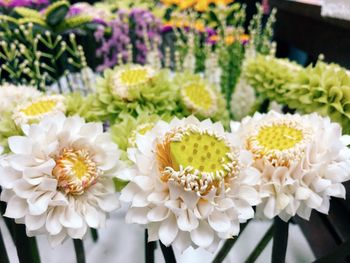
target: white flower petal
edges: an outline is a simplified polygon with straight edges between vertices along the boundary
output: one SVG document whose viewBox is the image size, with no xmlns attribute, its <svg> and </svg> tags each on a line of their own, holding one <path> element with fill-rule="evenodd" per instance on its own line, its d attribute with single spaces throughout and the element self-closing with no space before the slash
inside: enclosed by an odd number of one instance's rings
<svg viewBox="0 0 350 263">
<path fill-rule="evenodd" d="M 164 245 L 167 246 L 168 246 L 173 242 L 177 235 L 178 231 L 178 229 L 175 217 L 173 216 L 169 216 L 166 220 L 161 223 L 159 230 L 159 238 Z"/>
<path fill-rule="evenodd" d="M 216 211 L 209 215 L 208 220 L 209 224 L 215 231 L 220 232 L 225 232 L 229 230 L 231 226 L 230 220 L 229 219 L 226 214 L 218 211 Z"/>
<path fill-rule="evenodd" d="M 81 228 L 83 225 L 83 221 L 81 216 L 75 211 L 73 207 L 68 207 L 65 207 L 64 211 L 59 216 L 59 220 L 62 225 L 68 228 Z"/>
<path fill-rule="evenodd" d="M 36 216 L 31 215 L 27 214 L 25 217 L 25 222 L 26 226 L 29 231 L 33 231 L 37 230 L 43 226 L 45 224 L 47 215 L 45 212 L 44 214 Z"/>
<path fill-rule="evenodd" d="M 10 218 L 19 218 L 24 217 L 28 210 L 25 200 L 20 198 L 16 196 L 12 196 L 12 197 L 8 202 L 5 214 L 3 215 Z"/>
<path fill-rule="evenodd" d="M 129 208 L 129 210 L 127 212 L 125 220 L 126 220 L 126 223 L 134 223 L 143 225 L 148 223 L 147 215 L 150 209 L 151 208 L 145 207 L 140 208 L 132 207 L 134 208 Z"/>
<path fill-rule="evenodd" d="M 62 225 L 60 222 L 59 218 L 61 214 L 62 213 L 64 212 L 64 208 L 62 207 L 56 207 L 56 208 L 49 210 L 48 214 L 47 215 L 46 223 L 45 224 L 46 228 L 51 235 L 56 235 L 60 233 L 62 229 Z"/>
<path fill-rule="evenodd" d="M 162 221 L 166 218 L 168 217 L 169 213 L 169 209 L 165 207 L 159 206 L 160 207 L 156 207 L 150 210 L 147 215 L 148 220 L 152 222 L 157 222 Z"/>
<path fill-rule="evenodd" d="M 8 142 L 10 150 L 14 153 L 16 154 L 20 154 L 27 155 L 31 154 L 32 150 L 32 141 L 26 137 L 22 136 L 13 136 L 9 138 L 8 137 Z"/>
<path fill-rule="evenodd" d="M 190 235 L 193 242 L 200 247 L 207 247 L 211 245 L 214 239 L 214 232 L 212 228 L 204 221 L 200 221 L 199 224 L 198 228 L 197 228 L 192 231 L 191 231 Z"/>
<path fill-rule="evenodd" d="M 211 203 L 208 201 L 204 199 L 200 199 L 197 204 L 197 206 L 194 211 L 194 214 L 198 217 L 196 218 L 203 219 L 208 217 L 208 216 L 213 210 L 214 209 Z"/>
<path fill-rule="evenodd" d="M 195 216 L 191 210 L 186 209 L 181 212 L 177 219 L 177 224 L 180 230 L 184 231 L 189 232 L 198 227 L 199 223 L 198 219 Z"/>
</svg>

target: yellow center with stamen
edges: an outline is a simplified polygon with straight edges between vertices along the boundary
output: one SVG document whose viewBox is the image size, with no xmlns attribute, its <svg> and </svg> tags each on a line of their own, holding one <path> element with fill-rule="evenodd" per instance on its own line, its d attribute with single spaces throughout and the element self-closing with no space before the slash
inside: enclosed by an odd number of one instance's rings
<svg viewBox="0 0 350 263">
<path fill-rule="evenodd" d="M 56 165 L 53 170 L 53 174 L 58 181 L 58 188 L 65 192 L 66 194 L 79 195 L 83 194 L 87 188 L 96 182 L 97 178 L 101 173 L 96 164 L 92 159 L 88 151 L 84 149 L 77 150 L 69 148 L 64 148 L 61 153 L 55 160 L 56 161 Z"/>
<path fill-rule="evenodd" d="M 223 165 L 230 162 L 230 160 L 227 155 L 230 151 L 230 148 L 226 145 L 224 140 L 220 140 L 214 136 L 207 134 L 203 134 L 194 132 L 190 132 L 192 133 L 186 134 L 182 137 L 181 141 L 172 141 L 170 144 L 170 153 L 172 162 L 175 170 L 179 170 L 180 166 L 185 168 L 190 166 L 202 172 L 208 173 L 212 172 L 214 173 L 219 170 L 223 170 L 226 176 L 227 172 L 224 170 Z"/>
<path fill-rule="evenodd" d="M 273 125 L 271 126 L 267 126 L 260 129 L 258 134 L 256 138 L 260 145 L 264 147 L 265 150 L 277 150 L 281 151 L 289 149 L 294 147 L 295 145 L 303 140 L 303 133 L 301 130 L 285 125 Z"/>
<path fill-rule="evenodd" d="M 123 84 L 130 86 L 138 85 L 148 81 L 149 78 L 147 69 L 139 68 L 135 69 L 129 69 L 122 72 L 120 76 L 120 79 Z"/>
<path fill-rule="evenodd" d="M 33 103 L 26 107 L 20 110 L 22 112 L 26 115 L 29 116 L 36 116 L 44 114 L 49 112 L 53 110 L 57 104 L 58 103 L 54 100 L 42 100 Z"/>
<path fill-rule="evenodd" d="M 188 100 L 190 100 L 193 105 L 199 109 L 208 110 L 213 107 L 214 102 L 213 99 L 212 95 L 204 84 L 198 83 L 193 83 L 186 85 L 183 89 L 184 96 L 186 96 Z"/>
</svg>

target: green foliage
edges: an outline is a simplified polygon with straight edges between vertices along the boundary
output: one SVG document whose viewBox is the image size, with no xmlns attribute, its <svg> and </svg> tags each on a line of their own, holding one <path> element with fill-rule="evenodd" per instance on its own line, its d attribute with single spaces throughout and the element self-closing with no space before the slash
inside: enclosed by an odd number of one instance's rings
<svg viewBox="0 0 350 263">
<path fill-rule="evenodd" d="M 69 2 L 62 0 L 63 1 L 59 1 L 55 2 L 48 7 L 45 12 L 45 19 L 48 25 L 54 27 L 61 23 L 64 19 L 69 10 L 69 6 L 70 6 Z"/>
<path fill-rule="evenodd" d="M 343 128 L 344 133 L 350 133 L 350 74 L 343 68 L 335 64 L 328 64 L 320 61 L 314 66 L 303 68 L 287 60 L 278 59 L 271 57 L 259 56 L 255 59 L 248 60 L 244 70 L 245 76 L 251 85 L 261 94 L 266 98 L 276 101 L 300 112 L 307 113 L 311 113 L 316 112 L 324 116 L 329 116 L 332 120 L 341 124 Z"/>
</svg>

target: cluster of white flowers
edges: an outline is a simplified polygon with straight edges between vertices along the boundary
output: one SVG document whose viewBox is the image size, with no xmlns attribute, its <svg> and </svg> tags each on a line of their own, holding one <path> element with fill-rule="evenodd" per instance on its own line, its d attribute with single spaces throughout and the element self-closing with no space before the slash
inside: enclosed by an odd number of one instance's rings
<svg viewBox="0 0 350 263">
<path fill-rule="evenodd" d="M 81 117 L 67 117 L 62 113 L 42 117 L 35 123 L 22 126 L 24 135 L 9 137 L 8 144 L 11 152 L 1 157 L 0 170 L 1 200 L 7 202 L 6 216 L 26 225 L 27 235 L 47 234 L 52 244 L 57 245 L 67 237 L 83 238 L 88 227 L 95 228 L 104 227 L 107 213 L 119 207 L 119 200 L 130 204 L 126 216 L 126 222 L 140 224 L 148 229 L 149 241 L 160 240 L 166 246 L 172 245 L 181 251 L 191 247 L 201 247 L 214 252 L 221 241 L 239 235 L 240 224 L 254 217 L 254 205 L 258 217 L 273 218 L 277 216 L 286 221 L 296 214 L 308 220 L 312 209 L 328 214 L 330 197 L 345 198 L 345 189 L 342 183 L 350 178 L 350 150 L 346 147 L 349 141 L 347 136 L 342 136 L 340 126 L 316 114 L 306 115 L 285 115 L 272 111 L 267 114 L 256 114 L 241 121 L 231 123 L 231 132 L 226 132 L 221 123 L 214 123 L 208 119 L 201 121 L 192 116 L 180 120 L 175 118 L 170 122 L 159 121 L 144 132 L 136 134 L 132 147 L 127 150 L 129 160 L 132 164 L 127 165 L 120 160 L 120 152 L 100 123 L 86 123 Z M 118 198 L 113 182 L 113 177 L 129 181 Z"/>
</svg>

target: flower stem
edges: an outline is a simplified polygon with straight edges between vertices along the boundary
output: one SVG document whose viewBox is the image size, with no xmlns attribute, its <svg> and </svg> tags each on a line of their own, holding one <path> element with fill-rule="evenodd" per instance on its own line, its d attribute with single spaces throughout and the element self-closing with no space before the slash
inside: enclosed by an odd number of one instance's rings
<svg viewBox="0 0 350 263">
<path fill-rule="evenodd" d="M 6 249 L 2 235 L 1 230 L 0 231 L 0 251 L 1 259 L 0 261 L 4 263 L 9 263 L 9 260 Z"/>
<path fill-rule="evenodd" d="M 176 259 L 174 254 L 172 246 L 167 247 L 160 241 L 159 241 L 162 252 L 166 263 L 176 263 Z"/>
<path fill-rule="evenodd" d="M 221 263 L 226 257 L 230 251 L 241 235 L 247 225 L 248 225 L 249 221 L 248 222 L 241 225 L 241 231 L 239 235 L 235 238 L 230 239 L 226 240 L 224 244 L 212 262 L 213 263 Z"/>
<path fill-rule="evenodd" d="M 272 254 L 272 258 L 271 262 L 274 263 L 278 263 L 285 262 L 286 253 L 287 249 L 288 241 L 288 236 L 289 222 L 285 222 L 278 217 L 277 216 L 274 220 L 274 226 L 273 243 Z"/>
<path fill-rule="evenodd" d="M 154 255 L 154 251 L 156 247 L 156 242 L 153 241 L 149 242 L 148 241 L 148 232 L 146 228 L 145 233 L 145 262 L 148 263 L 153 263 L 155 262 Z"/>
<path fill-rule="evenodd" d="M 254 263 L 256 260 L 260 255 L 272 238 L 274 233 L 274 225 L 271 225 L 271 226 L 267 231 L 255 248 L 249 256 L 245 262 L 246 263 Z"/>
<path fill-rule="evenodd" d="M 13 221 L 12 231 L 13 229 L 14 237 L 14 241 L 17 251 L 19 262 L 38 263 L 40 263 L 40 257 L 35 237 L 29 237 L 26 235 L 25 226 L 20 224 L 15 224 Z"/>
<path fill-rule="evenodd" d="M 98 231 L 96 229 L 92 228 L 90 229 L 92 238 L 94 242 L 97 242 L 98 240 Z"/>
<path fill-rule="evenodd" d="M 83 241 L 79 239 L 73 239 L 75 251 L 76 253 L 76 262 L 79 263 L 85 263 L 85 254 L 84 250 Z"/>
</svg>

